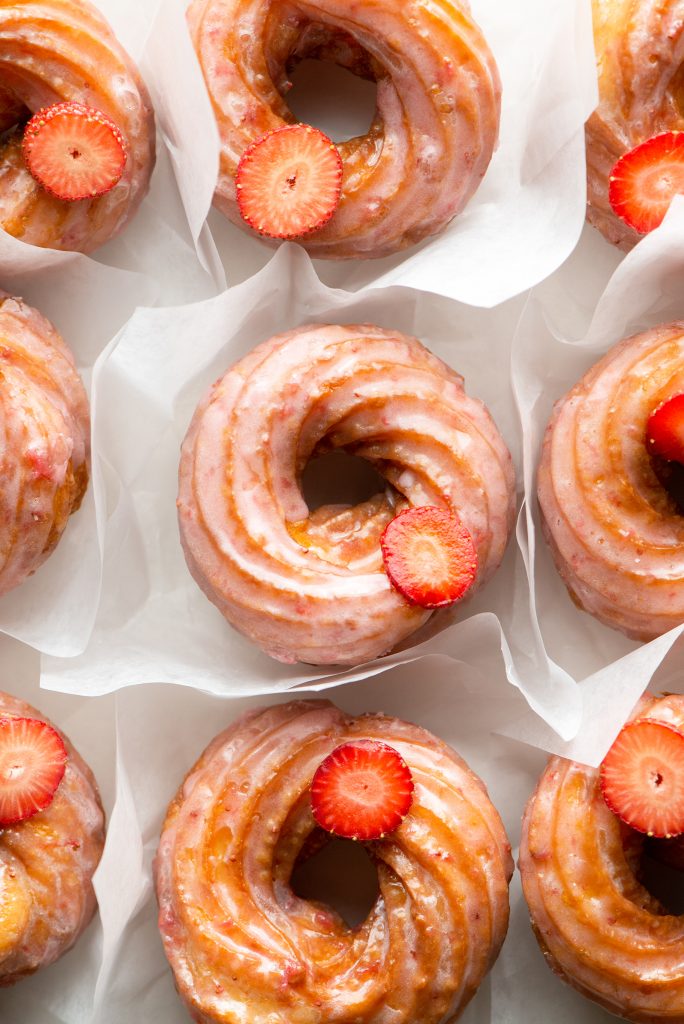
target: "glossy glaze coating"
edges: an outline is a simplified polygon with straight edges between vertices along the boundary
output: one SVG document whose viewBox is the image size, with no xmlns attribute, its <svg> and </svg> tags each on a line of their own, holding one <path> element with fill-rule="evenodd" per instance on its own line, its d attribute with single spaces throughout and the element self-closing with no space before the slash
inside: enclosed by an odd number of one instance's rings
<svg viewBox="0 0 684 1024">
<path fill-rule="evenodd" d="M 60 734 L 67 748 L 68 758 L 65 774 L 50 805 L 43 811 L 21 823 L 0 830 L 0 985 L 9 985 L 55 961 L 73 945 L 91 920 L 97 906 L 91 880 L 101 856 L 104 843 L 104 817 L 96 784 L 91 772 L 64 735 Z M 14 716 L 48 720 L 27 703 L 0 692 L 0 717 Z"/>
<path fill-rule="evenodd" d="M 305 701 L 250 712 L 214 740 L 194 766 L 169 809 L 155 864 L 161 935 L 180 995 L 199 1024 L 374 1024 L 432 1024 L 458 1016 L 494 962 L 504 938 L 508 920 L 508 883 L 512 870 L 509 844 L 499 817 L 481 781 L 449 747 L 419 727 L 382 715 L 348 716 L 326 701 Z M 380 893 L 365 922 L 353 930 L 327 905 L 298 899 L 289 884 L 293 867 L 315 827 L 308 792 L 316 766 L 340 743 L 360 738 L 377 738 L 397 748 L 411 770 L 416 788 L 412 809 L 394 834 L 365 846 L 377 865 Z"/>
<path fill-rule="evenodd" d="M 267 340 L 229 370 L 211 389 L 196 410 L 182 448 L 178 503 L 181 537 L 188 565 L 198 584 L 233 625 L 277 660 L 321 664 L 357 664 L 388 652 L 427 621 L 431 611 L 409 604 L 390 584 L 383 566 L 379 540 L 386 523 L 405 505 L 453 506 L 473 536 L 480 563 L 475 587 L 489 578 L 502 559 L 514 516 L 514 479 L 510 455 L 483 403 L 465 396 L 462 379 L 414 339 L 367 324 L 343 326 L 319 325 L 302 327 Z M 392 486 L 385 493 L 357 506 L 326 506 L 310 514 L 300 489 L 301 474 L 312 456 L 337 448 L 369 460 Z"/>
<path fill-rule="evenodd" d="M 0 0 L 0 131 L 24 124 L 36 110 L 64 101 L 76 102 L 103 111 L 118 125 L 126 141 L 127 162 L 121 180 L 108 194 L 92 200 L 64 202 L 48 194 L 28 173 L 21 150 L 21 127 L 0 140 L 0 227 L 30 245 L 90 253 L 123 230 L 147 192 L 154 163 L 155 141 L 154 118 L 150 98 L 135 66 L 116 39 L 106 21 L 88 0 Z"/>
<path fill-rule="evenodd" d="M 58 543 L 71 514 L 78 509 L 87 486 L 90 443 L 90 428 L 88 400 L 71 353 L 52 325 L 39 312 L 18 299 L 0 292 L 0 456 L 2 471 L 0 478 L 0 594 L 6 593 L 38 569 Z"/>
<path fill-rule="evenodd" d="M 599 106 L 587 123 L 588 219 L 608 240 L 628 250 L 642 237 L 613 213 L 608 200 L 609 176 L 617 160 L 640 143 L 664 131 L 684 130 L 684 0 L 593 0 L 594 33 L 599 75 Z"/>
<path fill-rule="evenodd" d="M 538 476 L 538 492 L 544 530 L 560 574 L 578 606 L 635 639 L 649 640 L 684 621 L 684 519 L 656 474 L 645 442 L 648 416 L 667 399 L 684 391 L 684 322 L 663 325 L 626 340 L 611 349 L 556 406 L 545 436 Z"/>
<path fill-rule="evenodd" d="M 330 223 L 301 241 L 313 256 L 334 258 L 375 257 L 391 254 L 441 230 L 467 204 L 485 173 L 497 140 L 500 108 L 500 85 L 497 67 L 481 32 L 470 16 L 467 3 L 456 0 L 380 0 L 350 4 L 345 0 L 285 3 L 262 0 L 193 0 L 188 11 L 189 25 L 214 110 L 221 140 L 221 163 L 214 203 L 235 223 L 244 228 L 235 199 L 235 175 L 241 155 L 252 141 L 294 119 L 286 104 L 289 70 L 305 57 L 329 60 L 377 82 L 377 113 L 367 134 L 339 144 L 344 170 L 342 202 Z"/>
<path fill-rule="evenodd" d="M 525 811 L 519 863 L 525 896 L 535 932 L 549 966 L 571 985 L 618 1016 L 643 1024 L 682 1024 L 684 1020 L 684 917 L 670 916 L 636 878 L 644 837 L 622 825 L 608 808 L 600 792 L 597 770 L 556 756 L 551 759 Z M 659 700 L 648 695 L 639 705 L 638 716 L 665 721 L 681 729 L 684 725 L 684 696 L 672 695 Z"/>
</svg>

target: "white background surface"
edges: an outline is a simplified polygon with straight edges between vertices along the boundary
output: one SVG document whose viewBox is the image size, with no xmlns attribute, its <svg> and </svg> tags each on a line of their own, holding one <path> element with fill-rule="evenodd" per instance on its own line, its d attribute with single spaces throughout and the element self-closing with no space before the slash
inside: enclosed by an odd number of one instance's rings
<svg viewBox="0 0 684 1024">
<path fill-rule="evenodd" d="M 301 250 L 287 246 L 264 273 L 198 311 L 138 313 L 95 370 L 95 419 L 99 452 L 90 507 L 76 517 L 56 554 L 31 585 L 0 605 L 0 628 L 54 654 L 81 653 L 95 624 L 91 646 L 75 660 L 46 657 L 43 685 L 91 695 L 121 685 L 172 679 L 186 686 L 139 685 L 107 696 L 87 697 L 38 690 L 38 655 L 0 637 L 1 687 L 37 704 L 69 734 L 98 776 L 110 819 L 107 846 L 97 881 L 102 915 L 64 960 L 10 990 L 0 990 L 0 1020 L 5 1024 L 180 1024 L 189 1020 L 175 994 L 156 930 L 149 867 L 166 804 L 206 742 L 244 706 L 244 695 L 313 682 L 349 711 L 382 710 L 414 720 L 451 742 L 485 780 L 516 847 L 522 810 L 546 755 L 501 733 L 589 760 L 601 757 L 635 697 L 655 672 L 654 688 L 680 690 L 681 644 L 667 652 L 672 637 L 640 649 L 575 610 L 541 549 L 533 571 L 541 614 L 537 623 L 528 597 L 534 521 L 523 516 L 501 572 L 460 614 L 460 621 L 409 657 L 386 660 L 368 670 L 325 680 L 271 664 L 229 630 L 187 577 L 174 532 L 174 477 L 180 439 L 202 390 L 237 354 L 273 332 L 316 317 L 369 318 L 419 335 L 466 376 L 467 390 L 487 400 L 517 460 L 521 493 L 525 476 L 530 510 L 538 434 L 551 405 L 610 341 L 659 317 L 680 315 L 684 202 L 611 278 L 622 257 L 589 228 L 567 263 L 529 296 L 509 297 L 544 278 L 570 253 L 581 227 L 583 204 L 581 124 L 594 98 L 586 3 L 526 0 L 503 10 L 500 0 L 473 0 L 500 63 L 506 88 L 501 148 L 471 209 L 443 237 L 414 255 L 377 264 L 317 264 L 316 270 L 331 288 L 403 286 L 353 295 L 324 289 Z M 102 0 L 101 4 L 142 63 L 162 117 L 166 141 L 149 198 L 131 230 L 94 259 L 36 253 L 0 237 L 2 284 L 43 309 L 69 339 L 88 378 L 98 355 L 130 317 L 135 306 L 195 302 L 221 291 L 225 275 L 233 285 L 265 267 L 273 253 L 212 214 L 204 225 L 215 164 L 215 138 L 190 67 L 176 0 L 147 4 L 133 0 Z M 516 874 L 512 887 L 512 924 L 501 957 L 465 1015 L 464 1024 L 595 1024 L 613 1019 L 563 985 L 547 970 L 530 929 Z M 103 600 L 96 620 L 100 551 L 104 551 Z M 309 115 L 325 129 L 328 110 Z M 590 345 L 567 345 L 582 338 L 591 324 Z M 528 445 L 525 462 L 517 399 Z M 183 196 L 177 194 L 171 165 L 175 165 Z M 363 94 L 351 115 L 363 117 Z M 546 721 L 531 712 L 524 694 Z M 297 114 L 307 116 L 306 96 Z"/>
</svg>

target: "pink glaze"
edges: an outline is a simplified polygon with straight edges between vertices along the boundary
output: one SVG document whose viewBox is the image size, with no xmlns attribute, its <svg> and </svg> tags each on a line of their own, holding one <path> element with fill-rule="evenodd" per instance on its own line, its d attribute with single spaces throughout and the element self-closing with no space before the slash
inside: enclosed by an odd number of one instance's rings
<svg viewBox="0 0 684 1024">
<path fill-rule="evenodd" d="M 684 322 L 680 322 L 656 328 L 619 343 L 557 404 L 546 432 L 538 474 L 538 493 L 544 527 L 558 570 L 578 605 L 602 621 L 637 639 L 649 640 L 684 621 L 684 520 L 655 474 L 646 445 L 646 425 L 651 412 L 665 400 L 684 391 Z"/>
<path fill-rule="evenodd" d="M 394 253 L 440 231 L 467 203 L 483 179 L 497 141 L 500 106 L 500 83 L 496 65 L 482 34 L 469 15 L 467 2 L 420 0 L 379 0 L 351 4 L 346 0 L 268 4 L 261 0 L 193 0 L 188 11 L 190 28 L 215 113 L 221 141 L 221 163 L 214 203 L 235 223 L 246 229 L 237 209 L 234 175 L 241 155 L 254 140 L 294 119 L 283 97 L 289 87 L 288 70 L 306 57 L 330 60 L 378 83 L 376 117 L 367 134 L 339 144 L 344 170 L 342 199 L 334 217 L 324 228 L 303 238 L 302 243 L 315 258 L 374 258 Z"/>
<path fill-rule="evenodd" d="M 386 1024 L 433 1024 L 459 1015 L 498 956 L 508 924 L 508 884 L 512 871 L 510 845 L 483 783 L 454 751 L 422 728 L 378 713 L 351 718 L 326 701 L 304 701 L 250 712 L 215 739 L 192 769 L 170 807 L 160 841 L 155 867 L 161 935 L 180 995 L 198 1024 Z M 367 847 L 377 865 L 380 894 L 362 925 L 351 930 L 332 908 L 298 898 L 289 886 L 293 868 L 310 836 L 319 837 L 310 808 L 309 788 L 316 767 L 339 743 L 366 738 L 380 739 L 397 749 L 410 768 L 415 785 L 413 807 L 397 831 Z"/>
<path fill-rule="evenodd" d="M 302 661 L 317 664 L 358 664 L 388 652 L 427 621 L 431 612 L 408 603 L 391 585 L 383 568 L 379 539 L 384 527 L 402 506 L 427 504 L 454 508 L 473 536 L 480 562 L 475 587 L 489 578 L 501 561 L 514 519 L 514 477 L 510 455 L 483 403 L 465 396 L 462 378 L 414 339 L 370 325 L 300 327 L 263 343 L 233 367 L 213 387 L 197 408 L 181 451 L 178 506 L 181 537 L 188 565 L 199 585 L 229 621 L 273 657 L 286 662 Z M 311 457 L 336 447 L 369 460 L 392 486 L 386 493 L 356 507 L 328 506 L 310 515 L 298 483 Z"/>
<path fill-rule="evenodd" d="M 19 585 L 42 564 L 57 544 L 71 513 L 78 509 L 87 485 L 89 454 L 89 414 L 87 397 L 70 352 L 52 325 L 37 311 L 22 301 L 0 293 L 0 595 Z"/>
<path fill-rule="evenodd" d="M 600 792 L 598 770 L 557 756 L 551 759 L 527 807 L 523 823 L 519 864 L 525 896 L 534 928 L 548 965 L 563 979 L 617 1016 L 643 1024 L 682 1024 L 684 1020 L 684 918 L 668 914 L 638 880 L 639 864 L 645 837 L 625 827 L 608 808 Z M 675 694 L 660 700 L 646 695 L 634 715 L 664 721 L 681 729 L 684 724 L 684 697 Z"/>
<path fill-rule="evenodd" d="M 16 130 L 0 143 L 0 227 L 29 244 L 57 249 L 91 252 L 119 233 L 132 218 L 148 189 L 155 153 L 154 117 L 148 93 L 133 63 L 114 36 L 106 21 L 88 0 L 5 0 L 0 6 L 0 131 L 26 120 L 39 109 L 64 101 L 77 102 L 104 112 L 118 125 L 126 141 L 127 161 L 122 178 L 110 192 L 97 199 L 66 203 L 48 194 L 28 173 L 21 150 L 21 130 Z"/>
<path fill-rule="evenodd" d="M 588 220 L 610 241 L 627 250 L 633 247 L 641 236 L 613 213 L 608 200 L 609 176 L 617 160 L 640 143 L 664 131 L 684 130 L 684 0 L 593 0 L 594 31 L 599 77 L 599 106 L 587 123 Z"/>
<path fill-rule="evenodd" d="M 48 808 L 24 822 L 0 830 L 0 985 L 9 985 L 55 961 L 73 945 L 91 920 L 97 906 L 91 880 L 101 856 L 104 843 L 104 817 L 96 784 L 91 772 L 64 735 L 60 734 L 67 748 L 68 758 L 65 774 Z M 47 721 L 39 712 L 21 700 L 0 692 L 0 716 L 21 716 Z"/>
</svg>

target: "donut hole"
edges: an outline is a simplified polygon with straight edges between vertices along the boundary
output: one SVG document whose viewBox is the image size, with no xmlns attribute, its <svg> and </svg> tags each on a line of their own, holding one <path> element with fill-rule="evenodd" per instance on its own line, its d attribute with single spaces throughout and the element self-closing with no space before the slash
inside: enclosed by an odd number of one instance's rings
<svg viewBox="0 0 684 1024">
<path fill-rule="evenodd" d="M 32 111 L 19 100 L 8 94 L 3 93 L 0 89 L 0 144 L 4 144 L 16 133 L 22 132 L 25 126 L 32 116 Z"/>
<path fill-rule="evenodd" d="M 299 898 L 325 904 L 338 913 L 349 927 L 355 928 L 366 919 L 379 895 L 377 871 L 362 843 L 332 837 L 315 853 L 303 861 L 297 862 L 290 883 L 293 891 Z"/>
<path fill-rule="evenodd" d="M 678 916 L 684 915 L 684 849 L 679 840 L 668 840 L 646 839 L 639 864 L 639 880 L 649 893 L 659 901 L 667 913 Z"/>
<path fill-rule="evenodd" d="M 651 455 L 651 462 L 653 470 L 658 480 L 667 493 L 675 507 L 678 514 L 684 516 L 684 465 L 673 461 L 666 460 L 656 455 Z"/>
<path fill-rule="evenodd" d="M 367 134 L 375 116 L 377 96 L 376 83 L 362 78 L 346 69 L 328 61 L 305 59 L 293 68 L 289 75 L 292 87 L 287 94 L 288 106 L 298 121 L 311 125 L 321 130 L 335 142 L 342 142 L 355 137 Z"/>
<path fill-rule="evenodd" d="M 684 65 L 682 65 L 673 77 L 671 88 L 671 92 L 674 104 L 680 116 L 684 119 Z M 684 127 L 680 125 L 679 128 Z"/>
<path fill-rule="evenodd" d="M 310 460 L 303 473 L 301 483 L 302 493 L 310 512 L 328 505 L 357 505 L 387 491 L 388 485 L 384 479 L 367 460 L 338 450 L 323 454 Z"/>
</svg>

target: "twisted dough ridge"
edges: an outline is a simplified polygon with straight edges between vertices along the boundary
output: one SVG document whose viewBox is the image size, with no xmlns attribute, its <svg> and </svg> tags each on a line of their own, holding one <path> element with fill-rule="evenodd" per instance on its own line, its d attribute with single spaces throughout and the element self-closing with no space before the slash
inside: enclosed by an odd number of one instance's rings
<svg viewBox="0 0 684 1024">
<path fill-rule="evenodd" d="M 301 244 L 316 258 L 374 258 L 394 253 L 439 231 L 463 209 L 484 176 L 497 141 L 501 90 L 497 67 L 481 32 L 470 17 L 468 4 L 454 0 L 380 0 L 351 4 L 344 0 L 272 2 L 265 0 L 193 0 L 188 11 L 190 30 L 211 99 L 221 141 L 220 171 L 214 204 L 239 227 L 247 228 L 237 209 L 235 186 L 236 167 L 245 149 L 265 133 L 294 120 L 283 97 L 289 87 L 288 72 L 305 57 L 329 60 L 377 83 L 377 111 L 368 133 L 339 144 L 344 170 L 342 199 L 334 217 L 324 228 L 301 239 Z"/>
<path fill-rule="evenodd" d="M 617 160 L 640 143 L 664 131 L 684 130 L 684 0 L 593 0 L 594 34 L 599 76 L 599 105 L 587 123 L 588 220 L 610 241 L 628 251 L 642 236 L 614 214 L 608 200 L 609 176 Z"/>
<path fill-rule="evenodd" d="M 0 139 L 0 227 L 29 244 L 56 249 L 91 252 L 119 233 L 133 216 L 147 191 L 155 157 L 154 117 L 148 93 L 132 61 L 115 38 L 107 22 L 88 0 L 0 0 L 0 132 L 9 129 L 40 109 L 62 101 L 81 103 L 104 112 L 118 125 L 126 141 L 127 160 L 121 180 L 108 194 L 94 199 L 68 203 L 51 196 L 33 179 L 26 167 L 21 150 L 21 128 Z"/>
<path fill-rule="evenodd" d="M 88 400 L 71 353 L 55 329 L 39 312 L 18 299 L 0 292 L 0 535 L 0 594 L 6 593 L 38 569 L 58 543 L 71 513 L 77 510 L 87 487 L 90 444 Z"/>
<path fill-rule="evenodd" d="M 684 321 L 657 327 L 622 342 L 609 351 L 555 407 L 544 441 L 538 475 L 538 492 L 543 528 L 558 570 L 576 603 L 605 623 L 636 639 L 649 640 L 684 621 L 684 520 L 655 474 L 645 439 L 648 416 L 663 402 L 684 390 Z"/>
<path fill-rule="evenodd" d="M 525 896 L 535 932 L 549 966 L 579 991 L 621 1017 L 644 1024 L 684 1023 L 684 918 L 667 914 L 636 878 L 644 837 L 622 825 L 606 804 L 600 792 L 598 770 L 554 756 L 544 772 L 524 815 L 519 864 Z M 675 694 L 659 700 L 648 695 L 639 705 L 638 716 L 665 721 L 681 729 L 684 725 L 684 698 Z"/>
<path fill-rule="evenodd" d="M 169 809 L 155 863 L 160 929 L 179 992 L 196 1021 L 206 1024 L 321 1024 L 333 1020 L 339 1024 L 435 1024 L 448 1014 L 451 1021 L 460 1013 L 495 960 L 506 933 L 508 918 L 508 884 L 512 871 L 509 842 L 483 783 L 450 748 L 422 728 L 380 714 L 350 717 L 326 701 L 302 701 L 250 712 L 215 739 L 194 766 Z M 416 787 L 412 809 L 398 830 L 386 839 L 365 845 L 377 864 L 380 893 L 364 924 L 353 930 L 328 906 L 299 899 L 289 886 L 292 869 L 315 826 L 308 793 L 315 768 L 338 744 L 361 738 L 380 739 L 397 749 L 410 767 Z"/>
<path fill-rule="evenodd" d="M 48 808 L 23 822 L 0 830 L 0 985 L 9 985 L 55 961 L 75 943 L 94 915 L 96 902 L 91 880 L 101 856 L 104 843 L 104 816 L 96 783 L 90 770 L 62 733 L 68 756 L 65 774 Z M 0 692 L 0 717 L 25 717 L 49 721 L 29 704 Z"/>
<path fill-rule="evenodd" d="M 514 516 L 514 478 L 510 455 L 483 403 L 465 396 L 462 378 L 410 337 L 366 324 L 304 326 L 269 339 L 236 364 L 215 384 L 197 408 L 182 447 L 178 505 L 181 537 L 186 559 L 196 582 L 230 622 L 277 660 L 318 664 L 357 664 L 387 652 L 425 623 L 431 612 L 408 603 L 390 584 L 382 564 L 379 537 L 401 504 L 453 507 L 473 536 L 480 560 L 476 586 L 488 579 L 502 559 Z M 310 514 L 300 489 L 301 474 L 312 456 L 338 447 L 369 461 L 396 490 L 354 507 L 328 506 Z"/>
</svg>

